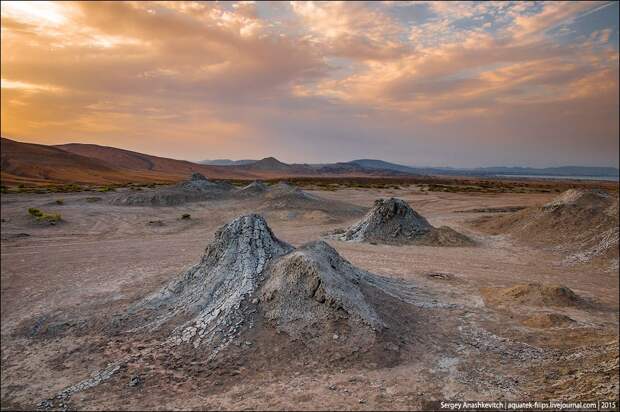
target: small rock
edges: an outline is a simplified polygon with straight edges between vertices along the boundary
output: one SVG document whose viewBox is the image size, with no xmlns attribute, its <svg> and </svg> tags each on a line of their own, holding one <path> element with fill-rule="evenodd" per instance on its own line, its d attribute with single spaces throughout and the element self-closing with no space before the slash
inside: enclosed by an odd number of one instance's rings
<svg viewBox="0 0 620 412">
<path fill-rule="evenodd" d="M 253 298 L 255 299 L 252 299 L 251 303 L 255 305 L 259 303 L 259 299 L 257 298 Z"/>
<path fill-rule="evenodd" d="M 366 402 L 366 400 L 364 399 L 359 399 L 358 403 L 363 404 L 367 403 Z"/>
<path fill-rule="evenodd" d="M 333 336 L 334 341 L 335 340 L 339 339 L 339 335 L 335 334 Z"/>
<path fill-rule="evenodd" d="M 336 385 L 332 384 L 328 386 L 328 389 L 331 390 L 335 391 L 337 389 Z"/>
<path fill-rule="evenodd" d="M 129 384 L 130 387 L 135 387 L 140 385 L 143 383 L 143 379 L 138 375 L 134 376 L 133 376 L 130 381 Z"/>
<path fill-rule="evenodd" d="M 244 342 L 246 346 L 251 346 L 252 344 L 252 342 L 248 341 L 246 341 Z"/>
</svg>

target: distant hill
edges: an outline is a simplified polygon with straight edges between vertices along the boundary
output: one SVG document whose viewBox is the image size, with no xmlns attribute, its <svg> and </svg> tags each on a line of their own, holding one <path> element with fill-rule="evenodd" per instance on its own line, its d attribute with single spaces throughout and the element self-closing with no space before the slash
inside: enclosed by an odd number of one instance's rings
<svg viewBox="0 0 620 412">
<path fill-rule="evenodd" d="M 405 173 L 420 174 L 420 168 L 416 168 L 374 159 L 357 159 L 347 163 L 357 165 L 366 169 L 377 170 L 389 170 L 401 172 Z"/>
<path fill-rule="evenodd" d="M 145 172 L 155 175 L 161 175 L 168 180 L 177 180 L 185 178 L 195 172 L 199 172 L 211 178 L 239 178 L 252 177 L 251 175 L 235 169 L 229 169 L 216 166 L 203 165 L 183 160 L 170 159 L 112 147 L 89 144 L 66 144 L 54 146 L 55 147 L 76 154 L 103 161 L 115 169 L 124 170 L 128 170 L 136 172 Z"/>
<path fill-rule="evenodd" d="M 255 162 L 240 166 L 240 168 L 249 170 L 266 171 L 290 171 L 295 168 L 291 165 L 282 162 L 273 157 L 267 157 Z"/>
<path fill-rule="evenodd" d="M 109 165 L 99 160 L 71 153 L 51 146 L 23 143 L 3 138 L 0 141 L 0 161 L 1 179 L 3 183 L 27 184 L 50 183 L 65 183 L 70 175 L 73 181 L 87 183 L 111 183 L 125 181 L 126 176 Z"/>
<path fill-rule="evenodd" d="M 19 142 L 4 138 L 0 138 L 1 148 L 0 167 L 2 184 L 61 184 L 70 183 L 93 184 L 107 184 L 137 182 L 174 182 L 187 178 L 194 170 L 213 178 L 253 178 L 254 176 L 243 171 L 223 169 L 216 166 L 201 165 L 185 161 L 164 158 L 103 146 L 84 144 L 72 144 L 52 146 Z"/>
<path fill-rule="evenodd" d="M 293 177 L 377 177 L 429 175 L 491 177 L 497 175 L 515 176 L 519 175 L 540 176 L 551 176 L 618 177 L 618 169 L 607 167 L 600 168 L 572 166 L 536 169 L 523 167 L 491 167 L 471 169 L 416 167 L 397 164 L 375 159 L 361 159 L 345 162 L 318 164 L 287 164 L 271 156 L 260 160 L 245 160 L 235 161 L 224 159 L 212 161 L 220 164 L 202 164 L 150 155 L 122 149 L 91 144 L 68 144 L 53 146 L 25 143 L 2 138 L 1 179 L 3 184 L 50 184 L 69 183 L 102 184 L 140 182 L 175 182 L 186 179 L 195 171 L 213 179 L 269 179 Z"/>
<path fill-rule="evenodd" d="M 434 175 L 460 175 L 473 176 L 518 175 L 547 176 L 569 176 L 590 177 L 618 177 L 620 169 L 611 167 L 595 167 L 573 166 L 554 167 L 544 168 L 518 167 L 492 167 L 470 168 L 428 167 L 420 167 L 406 166 L 373 159 L 361 159 L 348 162 L 354 164 L 359 165 L 367 169 L 386 170 L 391 170 L 403 172 L 411 174 Z"/>
</svg>

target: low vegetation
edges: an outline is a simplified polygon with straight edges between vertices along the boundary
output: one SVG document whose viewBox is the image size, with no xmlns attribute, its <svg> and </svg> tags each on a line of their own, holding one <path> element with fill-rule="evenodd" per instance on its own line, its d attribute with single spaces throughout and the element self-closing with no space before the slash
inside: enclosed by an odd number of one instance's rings
<svg viewBox="0 0 620 412">
<path fill-rule="evenodd" d="M 36 208 L 29 208 L 28 213 L 38 221 L 53 224 L 59 223 L 63 219 L 59 213 L 46 213 Z"/>
<path fill-rule="evenodd" d="M 187 213 L 186 213 L 182 215 L 181 218 L 183 220 L 187 220 L 191 219 L 191 215 Z"/>
<path fill-rule="evenodd" d="M 291 184 L 307 190 L 319 190 L 332 191 L 350 188 L 359 189 L 371 189 L 392 190 L 405 189 L 415 186 L 424 191 L 432 192 L 471 193 L 558 193 L 573 188 L 598 188 L 617 193 L 618 187 L 616 182 L 586 181 L 559 181 L 539 179 L 520 180 L 516 179 L 496 179 L 464 177 L 428 176 L 375 177 L 336 176 L 318 177 L 298 177 L 263 179 L 265 185 L 272 185 L 284 180 Z M 170 182 L 135 182 L 126 184 L 94 185 L 65 184 L 61 185 L 29 186 L 22 184 L 15 186 L 1 185 L 0 190 L 3 193 L 66 193 L 87 191 L 103 193 L 113 191 L 119 188 L 129 188 L 133 190 L 141 190 L 170 184 Z M 213 180 L 213 182 L 227 182 L 237 187 L 244 187 L 254 180 L 229 179 Z"/>
<path fill-rule="evenodd" d="M 64 199 L 57 199 L 56 198 L 55 203 L 58 205 L 64 205 Z"/>
</svg>

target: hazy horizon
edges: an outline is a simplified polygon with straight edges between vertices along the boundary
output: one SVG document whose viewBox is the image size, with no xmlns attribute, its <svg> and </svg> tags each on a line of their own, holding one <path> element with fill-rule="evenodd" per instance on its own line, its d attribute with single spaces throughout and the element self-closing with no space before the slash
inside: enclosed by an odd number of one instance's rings
<svg viewBox="0 0 620 412">
<path fill-rule="evenodd" d="M 196 160 L 164 156 L 152 153 L 138 152 L 143 154 L 193 162 L 198 163 L 205 161 L 216 161 L 220 160 L 231 161 L 236 161 L 251 160 L 256 161 L 271 157 L 284 163 L 291 164 L 322 164 L 353 161 L 358 160 L 377 160 L 384 161 L 396 164 L 418 168 L 437 168 L 472 169 L 492 167 L 522 168 L 539 168 L 572 167 L 598 167 L 603 168 L 608 167 L 618 169 L 618 166 L 608 166 L 576 164 L 564 164 L 552 166 L 530 166 L 519 164 L 491 164 L 478 166 L 464 167 L 458 167 L 450 165 L 440 164 L 435 165 L 421 164 L 413 164 L 403 163 L 375 157 L 361 157 L 337 160 L 329 162 L 320 161 L 318 162 L 294 162 L 275 156 L 270 156 L 255 158 L 248 157 L 235 159 L 231 158 L 203 158 Z M 94 144 L 100 146 L 107 146 L 95 143 L 67 142 L 63 142 L 52 145 L 81 144 Z M 29 142 L 15 138 L 11 138 L 6 135 L 1 137 L 24 143 L 38 143 L 36 142 Z M 113 146 L 106 147 L 113 147 L 118 149 L 134 151 L 123 147 Z"/>
<path fill-rule="evenodd" d="M 110 146 L 159 156 L 194 161 L 209 159 L 257 159 L 272 156 L 287 163 L 326 163 L 368 158 L 415 166 L 468 168 L 498 166 L 548 167 L 567 166 L 618 167 L 618 56 L 618 2 L 471 2 L 316 2 L 291 3 L 103 2 L 54 3 L 2 2 L 1 135 L 18 141 L 46 144 L 89 143 Z"/>
</svg>

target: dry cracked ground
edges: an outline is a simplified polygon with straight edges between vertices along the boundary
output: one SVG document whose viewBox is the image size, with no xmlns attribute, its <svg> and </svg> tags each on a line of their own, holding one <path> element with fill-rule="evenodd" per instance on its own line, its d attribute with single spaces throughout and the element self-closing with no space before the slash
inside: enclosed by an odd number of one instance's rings
<svg viewBox="0 0 620 412">
<path fill-rule="evenodd" d="M 353 225 L 361 216 L 331 215 L 328 211 L 278 208 L 259 210 L 277 237 L 295 247 L 323 238 L 343 257 L 362 270 L 406 283 L 412 304 L 391 308 L 400 326 L 380 350 L 361 354 L 349 350 L 349 337 L 330 333 L 320 350 L 302 340 L 264 330 L 244 335 L 218 362 L 209 362 L 206 352 L 186 348 L 155 350 L 165 335 L 117 333 L 109 321 L 198 262 L 218 228 L 238 216 L 257 211 L 261 206 L 250 199 L 213 200 L 169 207 L 113 206 L 109 202 L 116 193 L 30 194 L 2 194 L 2 330 L 1 409 L 306 409 L 401 410 L 424 409 L 428 401 L 441 399 L 504 400 L 542 399 L 593 400 L 618 397 L 618 336 L 619 288 L 617 266 L 569 263 L 561 252 L 532 246 L 504 235 L 490 235 L 476 229 L 471 220 L 494 213 L 492 209 L 543 205 L 558 194 L 520 194 L 426 193 L 413 186 L 396 190 L 346 189 L 312 194 L 370 208 L 378 198 L 397 197 L 406 201 L 434 226 L 449 226 L 477 242 L 473 247 L 394 246 L 340 241 L 324 238 L 324 234 Z M 51 399 L 60 392 L 101 372 L 117 359 L 125 359 L 108 379 L 61 399 Z M 26 212 L 29 207 L 62 214 L 63 222 L 54 226 L 37 222 Z M 465 212 L 478 209 L 491 209 L 484 212 Z"/>
</svg>

